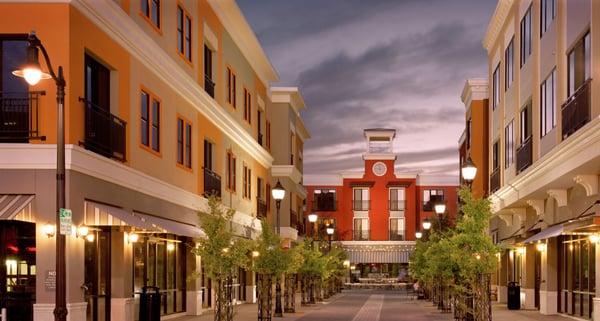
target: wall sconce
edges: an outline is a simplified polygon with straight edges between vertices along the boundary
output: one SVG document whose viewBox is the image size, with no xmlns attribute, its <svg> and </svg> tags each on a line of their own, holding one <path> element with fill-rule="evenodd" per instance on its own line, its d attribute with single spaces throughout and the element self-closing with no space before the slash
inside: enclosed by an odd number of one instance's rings
<svg viewBox="0 0 600 321">
<path fill-rule="evenodd" d="M 85 238 L 88 242 L 92 242 L 96 239 L 95 238 L 94 234 L 87 234 L 85 237 Z"/>
<path fill-rule="evenodd" d="M 595 244 L 599 242 L 600 240 L 600 235 L 596 234 L 592 234 L 589 236 L 589 240 L 590 242 Z"/>
<path fill-rule="evenodd" d="M 89 236 L 89 229 L 87 226 L 83 225 L 82 225 L 77 228 L 76 233 L 77 237 L 80 237 L 85 238 L 88 234 Z"/>
<path fill-rule="evenodd" d="M 541 242 L 536 244 L 536 248 L 539 252 L 543 252 L 546 251 L 547 247 L 546 243 L 541 243 Z"/>
<path fill-rule="evenodd" d="M 175 244 L 171 242 L 168 242 L 166 247 L 167 251 L 171 251 L 170 252 L 174 250 L 175 250 Z"/>
<path fill-rule="evenodd" d="M 526 252 L 526 248 L 524 247 L 521 247 L 517 248 L 517 253 L 520 255 L 524 255 Z"/>
<path fill-rule="evenodd" d="M 139 235 L 133 232 L 128 234 L 127 239 L 129 243 L 133 243 L 138 242 L 139 238 Z"/>
<path fill-rule="evenodd" d="M 56 228 L 55 225 L 47 223 L 48 224 L 43 225 L 42 228 L 42 232 L 49 238 L 54 237 L 56 232 Z"/>
</svg>

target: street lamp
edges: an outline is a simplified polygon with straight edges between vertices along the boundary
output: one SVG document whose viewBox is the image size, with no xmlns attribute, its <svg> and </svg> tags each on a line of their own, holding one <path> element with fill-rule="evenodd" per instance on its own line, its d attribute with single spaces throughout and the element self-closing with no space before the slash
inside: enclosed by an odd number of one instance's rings
<svg viewBox="0 0 600 321">
<path fill-rule="evenodd" d="M 440 232 L 442 231 L 442 216 L 445 212 L 446 210 L 446 206 L 445 202 L 441 199 L 434 204 L 434 209 L 436 213 L 438 216 L 438 220 L 439 224 Z"/>
<path fill-rule="evenodd" d="M 423 235 L 422 232 L 418 231 L 415 233 L 415 237 L 418 239 L 421 239 Z"/>
<path fill-rule="evenodd" d="M 427 218 L 425 218 L 422 223 L 422 225 L 425 230 L 429 230 L 430 229 L 432 224 L 430 220 Z"/>
<path fill-rule="evenodd" d="M 463 179 L 470 185 L 474 179 L 476 175 L 477 171 L 477 167 L 474 164 L 469 156 L 463 165 L 461 169 L 461 174 Z"/>
<path fill-rule="evenodd" d="M 327 236 L 328 234 L 329 244 L 329 251 L 331 251 L 332 235 L 333 237 L 334 231 L 334 227 L 332 226 L 327 226 L 326 230 Z"/>
<path fill-rule="evenodd" d="M 276 214 L 276 229 L 277 235 L 280 235 L 280 213 L 281 201 L 284 199 L 286 192 L 279 180 L 278 181 L 274 188 L 271 190 L 273 199 L 275 200 L 277 213 Z M 275 313 L 275 317 L 282 317 L 283 315 L 282 307 L 281 302 L 281 286 L 279 276 L 276 283 L 276 298 Z"/>
<path fill-rule="evenodd" d="M 45 48 L 37 37 L 33 31 L 28 35 L 27 62 L 18 70 L 13 71 L 12 74 L 18 77 L 24 78 L 29 85 L 36 85 L 41 79 L 53 79 L 57 87 L 57 156 L 56 179 L 57 190 L 56 215 L 56 225 L 60 228 L 60 219 L 59 215 L 60 209 L 66 208 L 65 189 L 65 143 L 64 114 L 64 101 L 66 82 L 64 78 L 62 65 L 58 67 L 58 74 L 54 72 L 49 56 Z M 59 229 L 56 240 L 56 284 L 54 317 L 56 321 L 66 321 L 66 317 L 68 313 L 66 306 L 66 279 L 65 236 Z M 48 73 L 43 72 L 39 63 L 38 57 L 40 49 L 48 69 Z"/>
<path fill-rule="evenodd" d="M 313 238 L 316 238 L 316 223 L 318 219 L 318 215 L 316 213 L 312 213 L 308 215 L 308 219 L 311 224 L 312 222 L 313 228 Z"/>
</svg>

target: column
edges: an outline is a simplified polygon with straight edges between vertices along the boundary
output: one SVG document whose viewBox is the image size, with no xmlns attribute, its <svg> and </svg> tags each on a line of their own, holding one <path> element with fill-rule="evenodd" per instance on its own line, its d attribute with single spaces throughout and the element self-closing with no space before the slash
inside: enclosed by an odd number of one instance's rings
<svg viewBox="0 0 600 321">
<path fill-rule="evenodd" d="M 186 315 L 201 315 L 202 313 L 203 294 L 202 285 L 201 262 L 201 258 L 190 251 L 186 251 L 187 255 L 186 264 L 186 273 L 188 277 L 194 274 L 196 275 L 196 277 L 187 282 L 186 297 Z"/>
<path fill-rule="evenodd" d="M 246 303 L 256 303 L 257 301 L 256 286 L 255 273 L 251 271 L 246 271 Z"/>
<path fill-rule="evenodd" d="M 497 298 L 499 303 L 507 303 L 507 295 L 508 273 L 508 269 L 510 264 L 509 260 L 509 256 L 510 250 L 504 250 L 501 254 L 499 265 L 498 267 L 499 271 L 499 276 L 497 280 L 498 281 L 497 285 L 498 293 Z"/>
<path fill-rule="evenodd" d="M 111 306 L 110 314 L 113 321 L 134 321 L 134 301 L 131 284 L 133 284 L 133 271 L 131 267 L 133 266 L 133 244 L 127 242 L 125 238 L 125 231 L 111 231 L 111 298 L 110 302 Z"/>
<path fill-rule="evenodd" d="M 593 305 L 592 320 L 600 320 L 600 278 L 596 277 L 595 279 L 596 287 L 595 285 L 596 291 L 596 295 L 593 300 Z M 600 246 L 595 245 L 595 271 L 599 271 L 600 267 Z"/>
<path fill-rule="evenodd" d="M 559 247 L 557 238 L 552 238 L 547 241 L 546 250 L 541 252 L 541 278 L 540 301 L 540 313 L 546 315 L 552 315 L 557 313 L 558 283 L 558 255 Z"/>
<path fill-rule="evenodd" d="M 536 248 L 535 244 L 527 244 L 525 252 L 522 256 L 521 269 L 522 267 L 521 295 L 521 304 L 522 308 L 527 309 L 535 309 L 535 264 Z"/>
</svg>

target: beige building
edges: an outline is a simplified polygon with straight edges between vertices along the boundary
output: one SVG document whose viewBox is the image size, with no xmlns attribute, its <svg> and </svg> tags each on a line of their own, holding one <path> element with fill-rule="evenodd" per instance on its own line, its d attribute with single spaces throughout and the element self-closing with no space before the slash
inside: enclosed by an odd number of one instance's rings
<svg viewBox="0 0 600 321">
<path fill-rule="evenodd" d="M 514 281 L 521 286 L 520 301 L 523 308 L 539 309 L 542 314 L 565 314 L 583 318 L 600 320 L 600 300 L 596 299 L 600 286 L 595 271 L 600 270 L 600 247 L 596 246 L 600 229 L 598 218 L 600 211 L 598 186 L 600 170 L 600 81 L 600 17 L 600 2 L 593 0 L 506 0 L 499 1 L 482 43 L 488 53 L 489 105 L 489 149 L 490 197 L 495 215 L 491 223 L 492 237 L 505 248 L 499 259 L 500 267 L 497 277 L 498 298 L 502 303 L 507 301 L 507 284 Z"/>
<path fill-rule="evenodd" d="M 0 153 L 0 234 L 10 247 L 1 250 L 0 307 L 8 307 L 8 321 L 25 320 L 45 321 L 53 319 L 55 254 L 56 213 L 56 86 L 48 79 L 32 87 L 11 73 L 27 61 L 27 34 L 33 29 L 47 50 L 55 70 L 62 65 L 66 80 L 66 207 L 71 210 L 74 231 L 86 226 L 88 235 L 67 235 L 67 291 L 68 320 L 109 321 L 138 321 L 139 295 L 144 286 L 159 286 L 161 293 L 161 314 L 163 318 L 200 314 L 214 303 L 211 281 L 203 274 L 201 259 L 189 253 L 195 239 L 203 235 L 197 213 L 207 208 L 206 194 L 220 194 L 223 204 L 236 210 L 231 227 L 241 237 L 254 238 L 261 232 L 260 218 L 272 217 L 274 206 L 269 206 L 273 176 L 278 175 L 288 190 L 283 220 L 287 235 L 297 236 L 290 216 L 302 205 L 301 166 L 303 141 L 309 137 L 300 117 L 304 104 L 297 89 L 269 88 L 279 78 L 246 20 L 234 0 L 184 0 L 104 1 L 86 0 L 33 2 L 0 0 Z M 233 299 L 237 302 L 255 301 L 254 273 L 240 269 L 235 281 Z M 283 156 L 292 154 L 293 163 Z M 200 276 L 190 281 L 188 277 L 196 274 Z M 40 56 L 43 70 L 48 69 Z M 281 168 L 292 164 L 294 169 Z"/>
</svg>

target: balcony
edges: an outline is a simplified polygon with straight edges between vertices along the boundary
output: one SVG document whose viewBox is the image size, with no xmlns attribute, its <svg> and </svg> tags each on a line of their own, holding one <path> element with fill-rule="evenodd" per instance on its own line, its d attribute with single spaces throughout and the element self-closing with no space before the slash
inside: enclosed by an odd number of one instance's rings
<svg viewBox="0 0 600 321">
<path fill-rule="evenodd" d="M 490 193 L 494 193 L 496 191 L 500 188 L 500 172 L 499 168 L 496 168 L 492 173 L 490 176 Z"/>
<path fill-rule="evenodd" d="M 126 122 L 111 113 L 107 110 L 95 104 L 80 97 L 78 101 L 83 102 L 85 110 L 85 136 L 83 144 L 86 149 L 107 157 L 116 159 L 123 162 L 126 160 Z"/>
<path fill-rule="evenodd" d="M 404 239 L 404 231 L 398 231 L 390 230 L 389 233 L 389 240 L 392 241 L 403 241 Z"/>
<path fill-rule="evenodd" d="M 213 195 L 217 197 L 221 197 L 221 176 L 209 169 L 204 168 L 204 195 L 209 196 Z"/>
<path fill-rule="evenodd" d="M 215 93 L 214 95 L 215 89 L 215 84 L 211 78 L 207 75 L 205 75 L 205 79 L 204 88 L 207 93 L 208 94 L 213 98 L 215 97 Z"/>
<path fill-rule="evenodd" d="M 388 203 L 388 207 L 390 211 L 404 211 L 405 209 L 405 200 L 389 200 Z"/>
<path fill-rule="evenodd" d="M 264 200 L 260 198 L 257 198 L 257 218 L 262 219 L 266 219 L 267 217 L 267 202 Z"/>
<path fill-rule="evenodd" d="M 370 200 L 353 200 L 353 210 L 356 211 L 368 211 L 370 208 Z"/>
<path fill-rule="evenodd" d="M 0 142 L 13 143 L 28 143 L 30 139 L 45 139 L 45 137 L 39 135 L 39 111 L 39 97 L 46 94 L 42 90 L 35 92 L 0 92 Z"/>
<path fill-rule="evenodd" d="M 365 241 L 369 240 L 369 230 L 364 230 L 360 229 L 362 230 L 353 230 L 353 240 L 356 241 Z"/>
<path fill-rule="evenodd" d="M 580 128 L 590 121 L 591 112 L 590 111 L 590 86 L 591 80 L 588 80 L 570 97 L 567 100 L 561 107 L 562 119 L 562 138 L 565 139 L 574 133 Z"/>
<path fill-rule="evenodd" d="M 312 206 L 312 210 L 315 211 L 336 211 L 336 204 L 335 200 L 331 199 L 318 199 L 318 198 L 313 201 Z"/>
<path fill-rule="evenodd" d="M 532 135 L 525 140 L 517 150 L 517 160 L 516 164 L 517 168 L 517 173 L 521 172 L 528 168 L 532 163 Z"/>
</svg>

